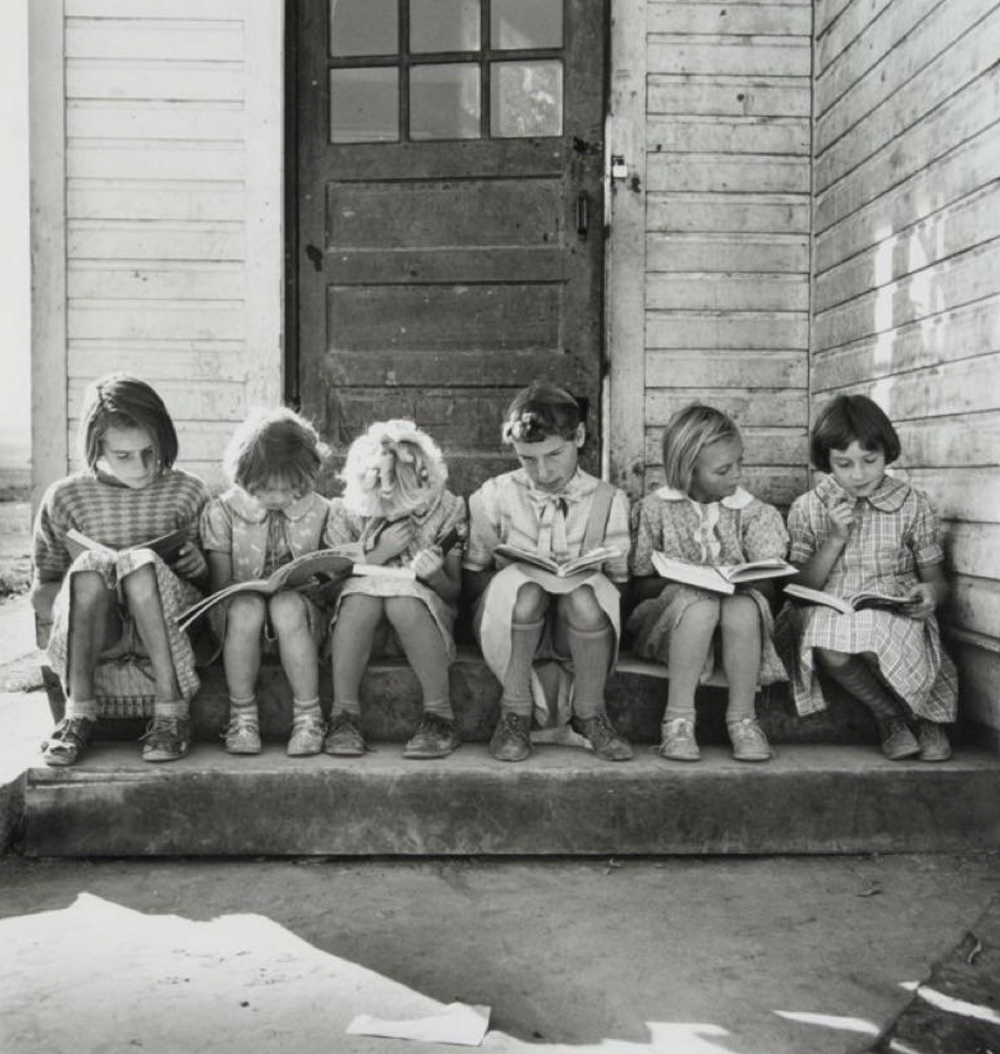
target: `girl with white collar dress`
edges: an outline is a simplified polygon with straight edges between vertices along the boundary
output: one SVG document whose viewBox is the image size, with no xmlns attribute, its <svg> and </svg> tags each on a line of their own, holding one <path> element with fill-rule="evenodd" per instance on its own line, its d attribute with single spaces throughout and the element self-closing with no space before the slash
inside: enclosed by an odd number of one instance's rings
<svg viewBox="0 0 1000 1054">
<path fill-rule="evenodd" d="M 694 403 L 671 417 L 661 438 L 667 485 L 646 496 L 634 511 L 631 565 L 634 598 L 639 601 L 628 620 L 636 654 L 665 664 L 669 670 L 668 695 L 658 754 L 669 760 L 696 761 L 701 757 L 695 735 L 695 691 L 713 673 L 719 651 L 729 693 L 726 721 L 736 760 L 767 761 L 772 751 L 755 715 L 755 697 L 758 685 L 788 679 L 772 642 L 773 622 L 769 598 L 774 583 L 758 581 L 753 588 L 740 587 L 730 596 L 657 577 L 652 561 L 654 550 L 693 564 L 720 566 L 785 556 L 789 540 L 779 511 L 740 488 L 743 446 L 737 425 L 720 410 Z"/>
</svg>

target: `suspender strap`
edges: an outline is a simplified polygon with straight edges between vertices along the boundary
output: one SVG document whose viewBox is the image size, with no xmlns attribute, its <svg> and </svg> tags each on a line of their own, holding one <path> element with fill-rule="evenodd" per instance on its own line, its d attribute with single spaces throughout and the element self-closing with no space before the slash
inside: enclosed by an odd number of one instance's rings
<svg viewBox="0 0 1000 1054">
<path fill-rule="evenodd" d="M 594 493 L 590 512 L 585 530 L 581 554 L 584 554 L 603 545 L 605 539 L 608 521 L 615 493 L 615 487 L 604 481 L 598 481 Z"/>
</svg>

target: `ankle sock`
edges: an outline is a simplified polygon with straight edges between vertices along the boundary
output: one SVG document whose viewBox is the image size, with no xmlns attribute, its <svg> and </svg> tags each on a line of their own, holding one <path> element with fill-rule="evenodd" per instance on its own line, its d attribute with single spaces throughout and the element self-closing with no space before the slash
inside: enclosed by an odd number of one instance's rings
<svg viewBox="0 0 1000 1054">
<path fill-rule="evenodd" d="M 154 702 L 153 713 L 154 718 L 165 718 L 188 719 L 189 715 L 189 701 L 185 699 L 178 699 L 165 702 L 157 701 Z"/>
<path fill-rule="evenodd" d="M 431 714 L 448 721 L 454 722 L 454 712 L 449 698 L 441 700 L 425 700 L 423 704 L 423 711 L 427 714 Z"/>
<path fill-rule="evenodd" d="M 360 719 L 360 702 L 356 700 L 335 700 L 332 706 L 331 718 L 345 713 L 352 716 L 356 719 Z"/>
<path fill-rule="evenodd" d="M 239 699 L 229 696 L 229 714 L 230 720 L 239 717 L 248 718 L 256 721 L 258 718 L 256 695 L 252 695 L 244 699 Z"/>
<path fill-rule="evenodd" d="M 293 697 L 293 702 L 292 713 L 293 721 L 301 718 L 312 717 L 321 718 L 321 713 L 319 696 L 309 700 L 300 700 Z"/>
<path fill-rule="evenodd" d="M 67 698 L 65 705 L 64 717 L 67 719 L 76 718 L 86 718 L 92 720 L 98 720 L 98 704 L 96 699 L 86 700 L 78 700 Z"/>
</svg>

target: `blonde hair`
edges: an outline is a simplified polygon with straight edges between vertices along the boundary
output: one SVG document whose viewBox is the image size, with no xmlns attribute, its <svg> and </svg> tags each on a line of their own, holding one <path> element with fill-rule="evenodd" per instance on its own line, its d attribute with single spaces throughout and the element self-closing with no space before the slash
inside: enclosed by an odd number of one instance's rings
<svg viewBox="0 0 1000 1054">
<path fill-rule="evenodd" d="M 329 452 L 313 425 L 290 408 L 280 407 L 270 410 L 256 409 L 239 425 L 228 444 L 223 459 L 224 469 L 229 480 L 248 492 L 279 480 L 301 495 L 313 491 L 322 464 Z"/>
<path fill-rule="evenodd" d="M 738 427 L 732 418 L 721 411 L 700 403 L 693 403 L 679 411 L 670 418 L 662 434 L 663 462 L 668 486 L 687 493 L 690 487 L 696 460 L 701 451 L 710 444 L 722 439 L 741 438 Z"/>
<path fill-rule="evenodd" d="M 447 469 L 442 452 L 435 442 L 410 419 L 394 419 L 375 423 L 351 444 L 341 476 L 345 485 L 343 500 L 346 507 L 357 514 L 368 517 L 384 515 L 389 507 L 397 514 L 416 511 L 428 505 L 444 488 L 447 478 Z"/>
</svg>

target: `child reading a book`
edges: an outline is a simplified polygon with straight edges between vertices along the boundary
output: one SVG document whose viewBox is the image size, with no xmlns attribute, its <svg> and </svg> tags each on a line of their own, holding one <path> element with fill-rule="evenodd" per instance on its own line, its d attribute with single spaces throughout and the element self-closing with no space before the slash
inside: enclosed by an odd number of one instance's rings
<svg viewBox="0 0 1000 1054">
<path fill-rule="evenodd" d="M 530 756 L 532 716 L 545 726 L 553 717 L 585 740 L 602 760 L 623 761 L 633 756 L 629 742 L 612 726 L 605 709 L 604 684 L 616 657 L 620 623 L 620 590 L 627 580 L 628 501 L 624 493 L 581 470 L 577 461 L 586 436 L 580 406 L 569 393 L 549 383 L 536 383 L 518 393 L 506 411 L 502 439 L 513 447 L 522 467 L 486 481 L 470 500 L 470 541 L 464 562 L 475 607 L 475 627 L 486 661 L 502 684 L 499 721 L 489 746 L 497 760 L 515 762 Z M 550 557 L 560 565 L 602 546 L 609 547 L 598 564 L 562 577 L 516 558 L 518 548 Z M 558 675 L 549 689 L 556 699 L 550 707 L 535 665 L 555 662 Z"/>
<path fill-rule="evenodd" d="M 404 748 L 404 757 L 420 759 L 448 756 L 460 744 L 450 697 L 449 666 L 455 655 L 453 632 L 460 586 L 460 549 L 452 542 L 466 532 L 465 502 L 446 489 L 447 470 L 443 455 L 433 440 L 410 420 L 399 419 L 375 423 L 350 446 L 342 476 L 346 486 L 342 498 L 333 500 L 327 542 L 361 564 L 411 568 L 415 576 L 358 576 L 347 579 L 338 598 L 332 637 L 334 707 L 323 750 L 334 756 L 361 756 L 367 749 L 360 721 L 360 683 L 373 652 L 402 652 L 421 685 L 423 704 L 422 720 Z"/>
<path fill-rule="evenodd" d="M 330 508 L 329 502 L 314 489 L 327 450 L 312 424 L 288 408 L 255 412 L 237 428 L 225 452 L 224 467 L 231 486 L 208 505 L 202 517 L 201 532 L 210 570 L 212 590 L 269 575 L 292 560 L 322 547 Z M 262 750 L 256 693 L 263 649 L 275 645 L 293 695 L 292 729 L 286 750 L 291 757 L 320 754 L 325 730 L 319 699 L 318 649 L 326 634 L 329 618 L 314 598 L 294 589 L 283 589 L 267 597 L 254 593 L 238 593 L 213 608 L 209 616 L 220 640 L 230 705 L 225 747 L 230 754 L 257 754 Z"/>
<path fill-rule="evenodd" d="M 788 521 L 791 538 L 790 560 L 801 569 L 797 582 L 847 598 L 865 590 L 913 599 L 912 603 L 896 610 L 875 608 L 843 614 L 823 606 L 787 604 L 779 616 L 778 640 L 790 668 L 796 706 L 801 715 L 821 711 L 826 704 L 816 670 L 821 670 L 871 711 L 879 728 L 883 754 L 894 760 L 918 755 L 924 761 L 945 761 L 951 750 L 942 724 L 955 720 L 957 703 L 956 672 L 941 644 L 935 609 L 947 596 L 938 523 L 930 501 L 922 492 L 885 473 L 901 452 L 899 438 L 890 420 L 876 403 L 862 395 L 840 395 L 821 410 L 810 437 L 813 466 L 826 474 L 813 489 L 793 502 Z"/>
<path fill-rule="evenodd" d="M 186 754 L 190 746 L 189 701 L 199 687 L 191 642 L 175 625 L 174 615 L 198 597 L 208 569 L 197 543 L 198 517 L 210 494 L 199 478 L 174 467 L 179 445 L 172 420 L 160 396 L 144 381 L 118 372 L 101 378 L 88 388 L 81 411 L 80 436 L 85 469 L 53 483 L 44 494 L 34 525 L 31 599 L 42 626 L 49 622 L 48 657 L 66 692 L 65 716 L 43 746 L 44 762 L 54 766 L 72 765 L 82 757 L 93 737 L 98 717 L 152 717 L 141 748 L 143 759 L 153 762 L 176 760 Z M 190 539 L 172 554 L 170 565 L 143 542 L 179 529 L 188 529 Z M 73 529 L 101 545 L 72 552 L 66 536 Z"/>
<path fill-rule="evenodd" d="M 772 642 L 773 621 L 769 601 L 773 579 L 740 586 L 730 595 L 657 576 L 653 557 L 658 552 L 693 565 L 726 565 L 784 557 L 788 539 L 780 513 L 741 488 L 743 442 L 735 422 L 720 410 L 694 403 L 674 414 L 663 431 L 662 446 L 666 485 L 646 496 L 635 510 L 632 554 L 633 594 L 638 601 L 628 620 L 636 654 L 668 665 L 670 677 L 658 751 L 664 759 L 695 762 L 701 756 L 695 734 L 695 696 L 697 685 L 713 673 L 719 659 L 728 684 L 727 728 L 736 760 L 765 761 L 772 755 L 768 740 L 756 717 L 755 700 L 758 685 L 788 679 Z"/>
</svg>

